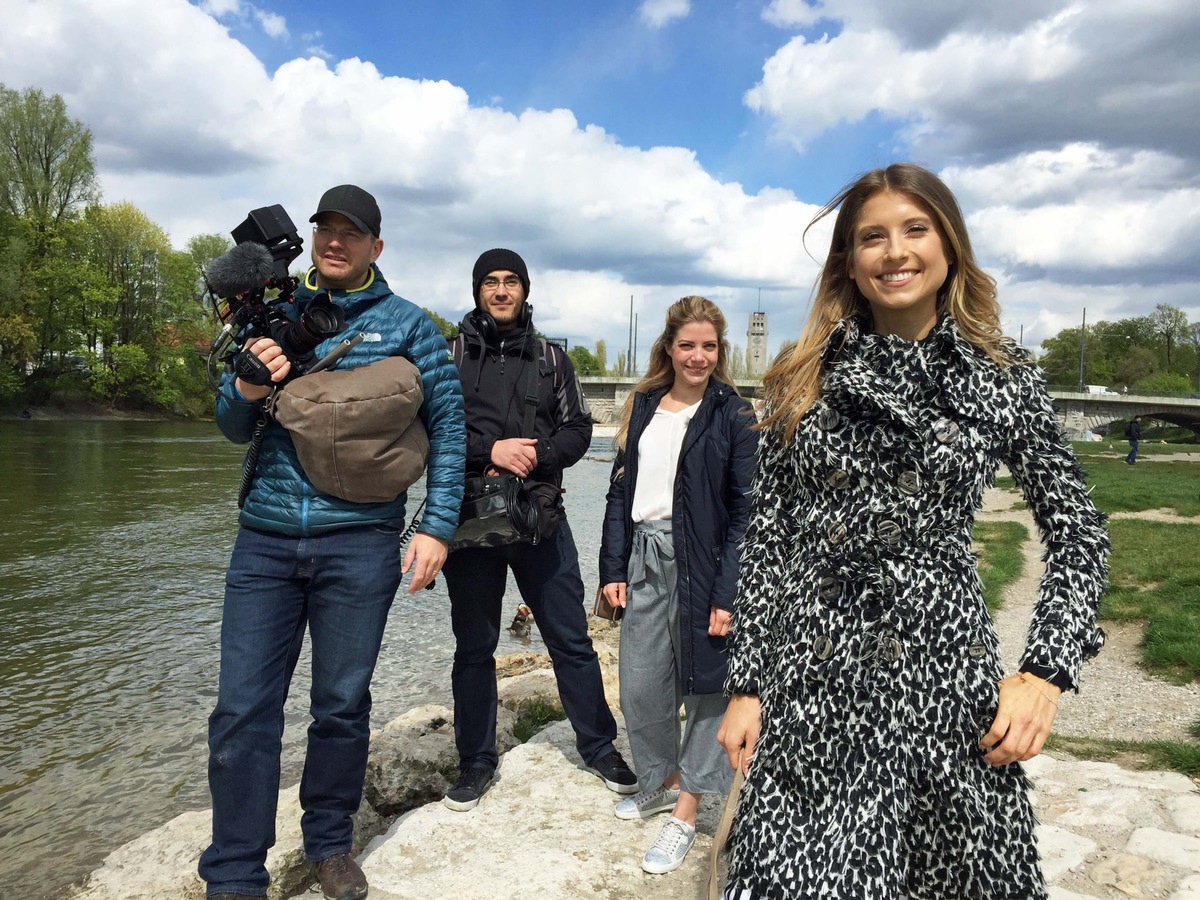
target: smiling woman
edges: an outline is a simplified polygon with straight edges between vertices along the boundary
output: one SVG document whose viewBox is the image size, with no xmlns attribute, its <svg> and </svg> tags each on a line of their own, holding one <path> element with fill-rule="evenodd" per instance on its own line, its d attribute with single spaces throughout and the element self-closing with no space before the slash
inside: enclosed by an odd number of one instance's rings
<svg viewBox="0 0 1200 900">
<path fill-rule="evenodd" d="M 897 164 L 864 175 L 836 196 L 817 217 L 839 210 L 806 332 L 763 377 L 767 407 L 729 647 L 728 706 L 719 736 L 732 764 L 748 768 L 732 838 L 729 900 L 766 896 L 829 900 L 882 896 L 1046 898 L 1021 763 L 1039 754 L 1054 722 L 1060 691 L 1075 688 L 1082 662 L 1100 650 L 1104 637 L 1095 624 L 1110 543 L 1069 447 L 1065 445 L 1039 369 L 1019 347 L 1001 337 L 994 281 L 976 265 L 957 201 L 939 178 L 915 165 Z M 1006 677 L 972 549 L 972 522 L 997 466 L 1003 461 L 1019 483 L 1047 545 L 1045 574 L 1019 670 Z"/>
</svg>

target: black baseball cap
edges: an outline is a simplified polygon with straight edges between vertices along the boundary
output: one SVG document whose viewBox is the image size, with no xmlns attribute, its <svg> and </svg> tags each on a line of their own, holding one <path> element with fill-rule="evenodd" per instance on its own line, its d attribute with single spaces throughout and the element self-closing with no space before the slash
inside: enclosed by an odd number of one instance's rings
<svg viewBox="0 0 1200 900">
<path fill-rule="evenodd" d="M 351 221 L 360 231 L 379 237 L 381 233 L 381 214 L 375 198 L 368 192 L 353 184 L 346 184 L 331 188 L 322 195 L 317 210 L 308 220 L 315 223 L 323 213 L 330 212 L 341 214 Z"/>
</svg>

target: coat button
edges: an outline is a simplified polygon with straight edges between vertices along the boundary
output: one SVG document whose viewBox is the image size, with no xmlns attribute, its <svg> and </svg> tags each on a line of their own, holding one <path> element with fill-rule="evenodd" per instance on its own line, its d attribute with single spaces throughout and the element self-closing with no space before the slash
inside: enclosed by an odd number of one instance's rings
<svg viewBox="0 0 1200 900">
<path fill-rule="evenodd" d="M 825 661 L 832 655 L 833 649 L 833 644 L 829 637 L 821 635 L 815 638 L 812 645 L 813 653 L 818 660 Z"/>
<path fill-rule="evenodd" d="M 947 445 L 954 443 L 960 437 L 960 429 L 958 424 L 947 418 L 940 418 L 933 424 L 933 433 L 936 440 L 940 443 Z"/>
<path fill-rule="evenodd" d="M 831 489 L 838 490 L 846 487 L 850 481 L 850 477 L 849 473 L 841 469 L 837 469 L 830 473 L 826 479 L 826 483 Z"/>
<path fill-rule="evenodd" d="M 896 638 L 890 638 L 884 642 L 882 649 L 882 657 L 885 662 L 893 663 L 899 660 L 903 654 L 903 644 Z"/>
<path fill-rule="evenodd" d="M 980 659 L 986 654 L 986 648 L 981 643 L 973 643 L 968 648 L 968 654 L 971 659 Z"/>
<path fill-rule="evenodd" d="M 876 530 L 877 537 L 890 547 L 895 547 L 900 543 L 903 537 L 902 530 L 898 523 L 889 519 L 883 519 L 878 522 Z"/>
<path fill-rule="evenodd" d="M 829 527 L 827 531 L 827 538 L 832 545 L 838 545 L 845 541 L 848 535 L 848 530 L 845 524 L 839 521 L 835 521 Z"/>
<path fill-rule="evenodd" d="M 897 479 L 897 485 L 900 491 L 905 494 L 910 496 L 914 496 L 918 494 L 920 490 L 920 475 L 915 471 L 905 471 L 900 474 Z"/>
<path fill-rule="evenodd" d="M 818 592 L 819 596 L 822 600 L 829 601 L 838 599 L 841 594 L 841 585 L 838 579 L 832 576 L 824 576 L 819 580 L 818 587 Z"/>
<path fill-rule="evenodd" d="M 818 413 L 817 418 L 817 427 L 824 431 L 830 431 L 838 428 L 841 422 L 841 418 L 835 410 L 827 406 L 823 406 Z"/>
</svg>

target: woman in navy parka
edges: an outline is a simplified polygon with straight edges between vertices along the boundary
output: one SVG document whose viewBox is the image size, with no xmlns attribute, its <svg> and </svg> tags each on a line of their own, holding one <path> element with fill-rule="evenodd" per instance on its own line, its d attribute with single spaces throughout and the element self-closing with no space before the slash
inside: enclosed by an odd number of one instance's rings
<svg viewBox="0 0 1200 900">
<path fill-rule="evenodd" d="M 620 647 L 620 695 L 641 792 L 615 806 L 618 818 L 639 819 L 670 810 L 671 816 L 641 862 L 644 870 L 658 875 L 679 867 L 694 840 L 696 808 L 702 793 L 726 793 L 732 776 L 715 736 L 724 710 L 725 648 L 738 577 L 739 545 L 746 527 L 757 444 L 752 406 L 738 396 L 728 376 L 724 317 L 716 305 L 701 297 L 686 297 L 669 307 L 663 332 L 652 347 L 649 371 L 627 401 L 617 437 L 618 453 L 608 494 L 599 569 L 602 588 L 611 605 L 625 608 Z M 687 728 L 681 729 L 679 706 L 686 710 Z"/>
</svg>

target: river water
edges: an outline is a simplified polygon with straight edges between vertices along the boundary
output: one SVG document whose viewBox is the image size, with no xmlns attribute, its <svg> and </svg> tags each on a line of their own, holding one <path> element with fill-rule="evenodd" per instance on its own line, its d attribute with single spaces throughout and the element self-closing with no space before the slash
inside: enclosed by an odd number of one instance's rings
<svg viewBox="0 0 1200 900">
<path fill-rule="evenodd" d="M 116 847 L 185 811 L 209 806 L 206 779 L 206 721 L 215 698 L 223 578 L 236 530 L 237 472 L 243 449 L 225 442 L 214 425 L 188 423 L 0 421 L 0 900 L 41 896 L 92 870 Z M 402 589 L 392 610 L 372 689 L 376 727 L 416 704 L 450 702 L 449 675 L 453 646 L 444 581 L 413 599 Z M 566 505 L 579 548 L 585 584 L 593 589 L 611 440 L 595 439 L 588 457 L 566 473 Z M 298 781 L 303 751 L 308 675 L 307 651 L 298 668 L 286 713 L 284 784 Z M 499 654 L 528 647 L 504 631 Z M 510 580 L 510 608 L 518 602 Z"/>
</svg>

